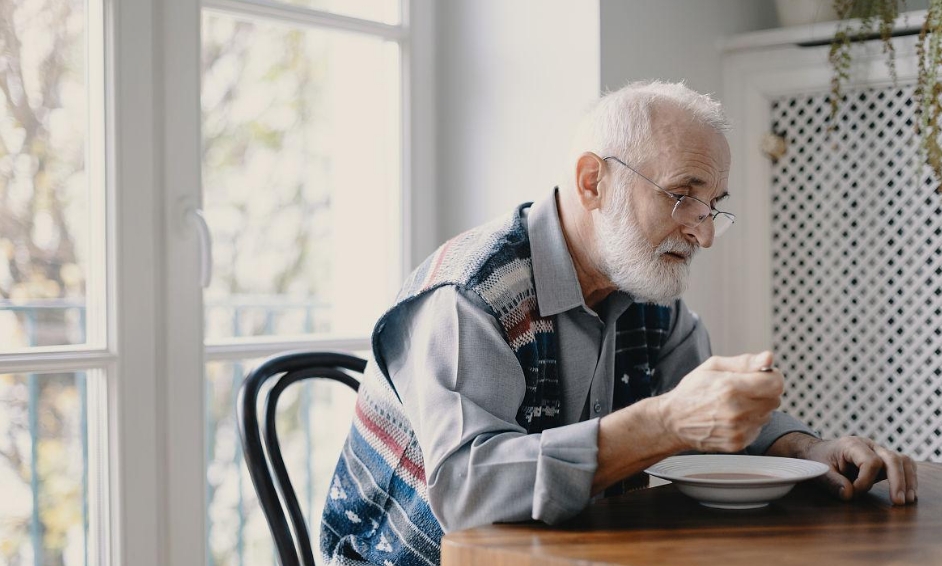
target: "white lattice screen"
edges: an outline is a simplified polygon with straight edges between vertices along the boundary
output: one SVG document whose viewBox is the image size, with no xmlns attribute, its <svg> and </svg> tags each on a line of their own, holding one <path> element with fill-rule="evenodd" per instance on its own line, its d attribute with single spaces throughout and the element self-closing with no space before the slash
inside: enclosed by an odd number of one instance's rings
<svg viewBox="0 0 942 566">
<path fill-rule="evenodd" d="M 830 99 L 827 93 L 779 98 L 772 102 L 772 130 L 786 137 L 789 151 L 772 168 L 773 342 L 787 380 L 784 409 L 830 437 L 848 434 L 867 436 L 920 460 L 942 461 L 942 196 L 934 191 L 927 169 L 919 174 L 912 87 L 851 90 L 841 116 L 839 131 L 829 134 L 825 131 Z"/>
</svg>

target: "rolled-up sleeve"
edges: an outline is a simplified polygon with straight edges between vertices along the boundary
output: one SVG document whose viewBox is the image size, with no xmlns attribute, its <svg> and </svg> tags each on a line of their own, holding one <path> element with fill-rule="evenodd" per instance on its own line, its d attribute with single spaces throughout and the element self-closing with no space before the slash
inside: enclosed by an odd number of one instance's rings
<svg viewBox="0 0 942 566">
<path fill-rule="evenodd" d="M 664 393 L 674 388 L 682 378 L 711 356 L 711 347 L 707 331 L 697 315 L 690 310 L 683 301 L 678 300 L 675 304 L 673 312 L 674 319 L 671 331 L 662 348 L 662 352 L 655 370 L 655 394 Z M 800 432 L 814 436 L 818 436 L 811 428 L 784 412 L 774 411 L 769 422 L 762 429 L 756 440 L 745 449 L 748 454 L 763 455 L 779 437 L 791 432 Z"/>
<path fill-rule="evenodd" d="M 484 308 L 479 299 L 453 287 L 442 287 L 407 305 L 388 321 L 379 338 L 379 351 L 415 431 L 423 453 L 430 506 L 445 532 L 491 523 L 539 520 L 553 524 L 577 514 L 589 501 L 592 480 L 597 466 L 598 420 L 564 426 L 537 434 L 528 434 L 515 420 L 526 390 L 525 376 L 496 319 Z"/>
<path fill-rule="evenodd" d="M 590 498 L 592 481 L 597 467 L 599 418 L 542 432 L 541 452 L 537 467 L 534 493 L 533 518 L 552 524 L 567 519 L 582 510 Z"/>
</svg>

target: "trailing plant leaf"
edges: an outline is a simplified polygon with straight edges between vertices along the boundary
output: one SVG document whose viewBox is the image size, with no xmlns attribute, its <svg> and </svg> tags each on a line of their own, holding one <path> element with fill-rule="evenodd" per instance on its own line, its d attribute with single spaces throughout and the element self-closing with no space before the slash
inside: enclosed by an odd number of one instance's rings
<svg viewBox="0 0 942 566">
<path fill-rule="evenodd" d="M 843 97 L 843 84 L 848 80 L 851 63 L 850 23 L 845 21 L 854 5 L 854 0 L 834 0 L 834 9 L 840 21 L 834 37 L 831 43 L 828 58 L 833 70 L 830 93 L 830 113 L 828 131 L 832 133 L 836 128 L 836 119 Z"/>
<path fill-rule="evenodd" d="M 852 58 L 851 47 L 853 42 L 873 38 L 876 23 L 890 74 L 895 85 L 897 78 L 894 47 L 892 41 L 894 23 L 900 12 L 905 9 L 905 0 L 833 0 L 833 6 L 841 21 L 832 40 L 829 53 L 829 62 L 832 68 L 830 111 L 828 132 L 833 132 L 837 127 L 837 116 L 844 98 L 844 86 L 849 78 Z M 924 163 L 929 165 L 935 178 L 937 192 L 942 193 L 942 123 L 942 84 L 939 80 L 938 71 L 942 63 L 942 0 L 929 0 L 928 11 L 917 41 L 918 76 L 915 90 L 916 112 L 916 126 L 921 157 Z M 860 18 L 856 30 L 849 18 Z"/>
<path fill-rule="evenodd" d="M 895 59 L 895 50 L 892 40 L 894 23 L 900 12 L 905 6 L 905 0 L 833 0 L 833 6 L 840 21 L 829 50 L 829 62 L 833 69 L 831 84 L 830 116 L 828 132 L 836 130 L 836 118 L 843 99 L 843 86 L 849 78 L 852 57 L 851 52 L 852 42 L 865 40 L 872 36 L 876 25 L 890 74 L 895 85 L 897 78 Z M 859 23 L 854 30 L 853 18 L 859 18 Z"/>
<path fill-rule="evenodd" d="M 879 31 L 882 44 L 883 52 L 886 56 L 886 63 L 895 86 L 897 82 L 897 74 L 895 60 L 895 48 L 892 41 L 892 34 L 895 21 L 901 11 L 905 9 L 905 0 L 903 0 L 898 4 L 894 1 L 887 1 L 881 2 L 878 10 L 880 19 L 879 24 Z"/>
<path fill-rule="evenodd" d="M 920 33 L 917 44 L 918 74 L 915 94 L 917 105 L 917 131 L 920 137 L 920 150 L 935 176 L 938 192 L 942 192 L 942 184 L 938 184 L 942 177 L 942 148 L 939 141 L 940 131 L 939 119 L 942 114 L 942 104 L 940 100 L 942 89 L 938 79 L 938 69 L 942 61 L 942 0 L 931 0 L 926 18 Z"/>
</svg>

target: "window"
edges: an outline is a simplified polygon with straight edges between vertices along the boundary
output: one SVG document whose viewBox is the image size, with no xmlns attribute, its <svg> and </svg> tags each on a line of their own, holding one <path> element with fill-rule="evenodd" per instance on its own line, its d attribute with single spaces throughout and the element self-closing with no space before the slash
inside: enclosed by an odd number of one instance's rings
<svg viewBox="0 0 942 566">
<path fill-rule="evenodd" d="M 43 346 L 86 345 L 102 336 L 88 337 L 88 300 L 100 300 L 100 289 L 89 289 L 90 278 L 103 274 L 103 265 L 95 262 L 93 246 L 102 242 L 92 240 L 92 212 L 100 218 L 103 189 L 93 170 L 101 163 L 90 163 L 89 156 L 96 150 L 92 121 L 102 121 L 101 100 L 93 99 L 85 68 L 101 63 L 86 58 L 89 11 L 82 2 L 20 1 L 12 3 L 10 17 L 0 18 L 0 42 L 4 54 L 0 72 L 0 99 L 4 103 L 0 120 L 0 352 L 20 351 Z"/>
<path fill-rule="evenodd" d="M 403 276 L 404 253 L 403 142 L 403 28 L 398 0 L 349 2 L 296 0 L 288 4 L 204 3 L 202 18 L 202 207 L 212 238 L 212 281 L 204 291 L 207 564 L 275 563 L 273 545 L 243 461 L 235 419 L 236 394 L 247 369 L 265 355 L 299 347 L 366 350 L 373 323 L 392 300 Z M 284 410 L 279 420 L 285 454 L 316 543 L 321 506 L 337 454 L 352 420 L 353 394 L 339 385 L 311 384 L 293 387 L 281 404 Z"/>
<path fill-rule="evenodd" d="M 425 251 L 430 246 L 413 241 L 407 223 L 415 184 L 431 187 L 430 3 L 415 0 L 296 0 L 280 3 L 252 0 L 59 0 L 9 0 L 0 11 L 0 486 L 0 564 L 183 566 L 275 560 L 242 463 L 231 399 L 245 370 L 260 358 L 290 348 L 367 349 L 370 325 L 398 287 L 412 247 Z M 351 416 L 336 412 L 337 428 L 304 421 L 305 409 L 349 411 L 349 392 L 300 389 L 285 396 L 284 430 L 305 502 L 317 500 L 320 487 L 303 479 L 325 477 L 333 462 L 308 465 L 312 445 L 342 441 Z M 201 290 L 197 214 L 201 208 L 214 242 L 213 280 Z"/>
<path fill-rule="evenodd" d="M 107 384 L 113 377 L 114 354 L 107 347 L 107 326 L 112 309 L 107 306 L 106 199 L 104 148 L 105 114 L 104 108 L 103 7 L 99 1 L 14 0 L 4 4 L 0 25 L 0 299 L 0 480 L 4 498 L 0 511 L 0 564 L 98 564 L 107 538 L 106 471 L 95 454 L 108 454 L 109 442 L 105 431 Z"/>
<path fill-rule="evenodd" d="M 207 343 L 221 343 L 235 337 L 310 335 L 361 338 L 367 336 L 401 277 L 401 203 L 400 82 L 399 45 L 384 38 L 347 32 L 250 21 L 207 10 L 203 18 L 203 207 L 213 237 L 213 280 L 205 294 Z"/>
</svg>

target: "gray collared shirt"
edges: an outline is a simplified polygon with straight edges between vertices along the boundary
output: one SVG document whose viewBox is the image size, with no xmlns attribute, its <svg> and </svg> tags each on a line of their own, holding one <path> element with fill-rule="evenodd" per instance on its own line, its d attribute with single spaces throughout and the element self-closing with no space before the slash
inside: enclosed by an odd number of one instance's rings
<svg viewBox="0 0 942 566">
<path fill-rule="evenodd" d="M 531 207 L 527 219 L 538 304 L 541 316 L 556 316 L 562 426 L 530 435 L 514 420 L 525 394 L 525 376 L 497 321 L 475 294 L 450 286 L 440 288 L 401 308 L 389 319 L 379 337 L 379 351 L 415 431 L 423 453 L 430 506 L 445 532 L 485 524 L 535 519 L 554 524 L 575 515 L 590 501 L 592 480 L 597 466 L 598 419 L 612 412 L 616 320 L 633 302 L 628 294 L 613 292 L 594 310 L 586 306 L 561 228 L 554 192 Z M 672 308 L 671 330 L 654 369 L 654 394 L 672 390 L 679 380 L 710 356 L 709 337 L 698 317 L 679 299 Z M 812 432 L 796 420 L 778 411 L 747 452 L 763 454 L 777 438 L 791 431 Z"/>
</svg>

